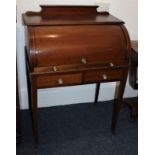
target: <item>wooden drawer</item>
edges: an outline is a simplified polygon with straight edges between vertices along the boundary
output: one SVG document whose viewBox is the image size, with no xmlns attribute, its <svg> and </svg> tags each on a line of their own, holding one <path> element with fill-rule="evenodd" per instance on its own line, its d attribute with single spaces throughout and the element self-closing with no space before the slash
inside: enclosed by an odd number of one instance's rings
<svg viewBox="0 0 155 155">
<path fill-rule="evenodd" d="M 117 80 L 115 81 L 122 79 L 123 77 L 123 71 L 119 69 L 115 70 L 117 69 L 113 70 L 102 70 L 89 72 L 85 73 L 84 78 L 84 83 L 99 82 L 110 81 Z"/>
<path fill-rule="evenodd" d="M 82 74 L 78 73 L 80 74 L 69 74 L 57 75 L 41 76 L 37 77 L 37 87 L 39 88 L 52 87 L 56 87 L 68 85 L 72 85 L 81 84 L 82 82 Z"/>
</svg>

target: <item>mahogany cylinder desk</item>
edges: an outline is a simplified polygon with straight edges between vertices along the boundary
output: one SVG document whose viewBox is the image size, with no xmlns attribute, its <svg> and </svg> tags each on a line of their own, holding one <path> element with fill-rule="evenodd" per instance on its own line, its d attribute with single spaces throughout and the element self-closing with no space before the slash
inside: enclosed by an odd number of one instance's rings
<svg viewBox="0 0 155 155">
<path fill-rule="evenodd" d="M 97 102 L 99 87 L 101 82 L 109 82 L 116 81 L 120 84 L 116 88 L 114 109 L 112 119 L 112 131 L 114 134 L 122 99 L 127 77 L 129 64 L 129 56 L 131 48 L 130 45 L 130 41 L 128 33 L 124 25 L 124 22 L 114 17 L 108 12 L 97 12 L 97 6 L 51 6 L 43 5 L 40 12 L 35 12 L 29 11 L 23 14 L 23 21 L 25 25 L 26 39 L 26 60 L 28 84 L 29 91 L 30 107 L 32 114 L 32 118 L 34 133 L 34 139 L 37 144 L 39 141 L 39 123 L 37 107 L 37 89 L 74 85 L 91 84 L 96 83 L 96 89 L 95 102 Z"/>
</svg>

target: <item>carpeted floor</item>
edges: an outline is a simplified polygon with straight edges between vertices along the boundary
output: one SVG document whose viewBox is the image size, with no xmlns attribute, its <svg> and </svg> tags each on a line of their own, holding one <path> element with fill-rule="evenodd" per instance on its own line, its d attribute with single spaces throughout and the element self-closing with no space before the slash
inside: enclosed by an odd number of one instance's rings
<svg viewBox="0 0 155 155">
<path fill-rule="evenodd" d="M 17 145 L 17 155 L 138 155 L 138 122 L 131 123 L 128 121 L 129 115 L 129 109 L 125 106 L 122 107 L 120 114 L 119 120 L 117 126 L 116 135 L 112 135 L 111 130 L 111 121 L 113 105 L 112 101 L 107 102 L 99 103 L 94 107 L 92 103 L 85 103 L 73 105 L 61 106 L 56 107 L 44 108 L 39 109 L 40 131 L 40 144 L 37 146 L 34 144 L 30 114 L 28 110 L 24 110 L 21 112 L 22 126 L 22 139 L 21 143 Z"/>
</svg>

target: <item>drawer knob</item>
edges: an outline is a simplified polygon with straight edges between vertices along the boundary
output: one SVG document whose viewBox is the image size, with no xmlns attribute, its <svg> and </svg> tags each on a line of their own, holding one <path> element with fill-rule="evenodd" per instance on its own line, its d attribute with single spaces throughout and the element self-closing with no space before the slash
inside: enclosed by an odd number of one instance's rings
<svg viewBox="0 0 155 155">
<path fill-rule="evenodd" d="M 81 61 L 83 64 L 86 64 L 87 62 L 86 58 L 82 58 Z"/>
<path fill-rule="evenodd" d="M 111 62 L 109 63 L 110 67 L 114 67 L 114 64 Z"/>
<path fill-rule="evenodd" d="M 106 74 L 103 74 L 102 77 L 105 81 L 107 78 L 108 78 Z"/>
<path fill-rule="evenodd" d="M 61 78 L 58 79 L 58 84 L 61 84 L 59 85 L 63 84 L 63 79 Z"/>
<path fill-rule="evenodd" d="M 54 71 L 57 71 L 57 67 L 55 65 L 53 68 Z"/>
</svg>

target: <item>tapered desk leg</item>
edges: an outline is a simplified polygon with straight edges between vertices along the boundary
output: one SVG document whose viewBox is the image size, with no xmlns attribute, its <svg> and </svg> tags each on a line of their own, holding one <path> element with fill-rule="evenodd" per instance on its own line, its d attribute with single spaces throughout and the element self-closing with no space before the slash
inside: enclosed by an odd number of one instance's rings
<svg viewBox="0 0 155 155">
<path fill-rule="evenodd" d="M 126 80 L 122 80 L 124 81 L 120 81 L 119 83 L 116 83 L 120 85 L 116 86 L 115 100 L 113 112 L 112 121 L 112 133 L 115 134 L 116 125 L 117 123 L 118 117 L 120 110 L 123 96 L 126 83 Z"/>
<path fill-rule="evenodd" d="M 94 104 L 95 106 L 98 101 L 99 92 L 100 88 L 100 83 L 97 83 L 96 85 L 95 96 Z"/>
<path fill-rule="evenodd" d="M 31 83 L 31 106 L 32 118 L 33 128 L 35 143 L 38 144 L 39 142 L 39 125 L 38 116 L 37 101 L 37 88 L 35 82 L 36 84 L 36 80 L 34 78 L 30 79 L 32 80 Z"/>
<path fill-rule="evenodd" d="M 27 69 L 27 75 L 26 73 L 27 77 L 27 83 L 28 97 L 29 109 L 31 113 L 31 84 L 28 71 Z"/>
</svg>

